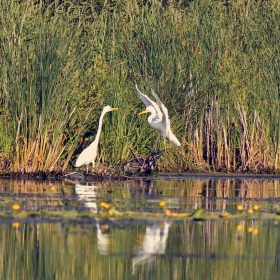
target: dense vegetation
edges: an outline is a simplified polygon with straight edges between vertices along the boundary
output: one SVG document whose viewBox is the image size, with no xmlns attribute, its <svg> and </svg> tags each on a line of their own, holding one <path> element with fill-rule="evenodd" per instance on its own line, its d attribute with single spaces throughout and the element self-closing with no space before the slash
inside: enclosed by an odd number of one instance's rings
<svg viewBox="0 0 280 280">
<path fill-rule="evenodd" d="M 280 124 L 279 120 L 280 78 L 279 67 L 280 39 L 280 4 L 278 0 L 220 1 L 207 0 L 179 1 L 140 0 L 108 1 L 6 1 L 0 1 L 0 155 L 11 160 L 10 171 L 23 172 L 48 171 L 71 168 L 76 157 L 94 138 L 102 106 L 109 104 L 120 109 L 105 116 L 98 160 L 115 165 L 126 161 L 131 157 L 130 148 L 137 154 L 147 154 L 157 135 L 148 124 L 146 118 L 136 115 L 145 107 L 135 94 L 135 82 L 147 95 L 152 86 L 169 109 L 173 131 L 183 145 L 179 149 L 166 142 L 167 150 L 159 163 L 160 170 L 200 170 L 270 172 L 280 169 Z"/>
</svg>

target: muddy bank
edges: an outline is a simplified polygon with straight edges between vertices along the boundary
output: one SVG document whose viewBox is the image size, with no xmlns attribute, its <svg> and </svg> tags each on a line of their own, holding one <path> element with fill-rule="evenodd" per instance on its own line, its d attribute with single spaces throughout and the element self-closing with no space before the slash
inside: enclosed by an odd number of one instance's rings
<svg viewBox="0 0 280 280">
<path fill-rule="evenodd" d="M 30 179 L 47 180 L 51 179 L 56 180 L 65 180 L 65 179 L 90 181 L 95 180 L 121 180 L 142 179 L 146 179 L 150 178 L 157 179 L 183 180 L 187 179 L 188 180 L 192 179 L 197 180 L 224 180 L 228 179 L 239 180 L 250 180 L 254 179 L 259 180 L 280 180 L 280 173 L 270 174 L 263 174 L 241 173 L 218 173 L 214 172 L 208 173 L 169 173 L 163 172 L 159 173 L 155 172 L 150 174 L 142 173 L 129 174 L 129 175 L 114 173 L 113 172 L 109 173 L 97 173 L 99 172 L 92 173 L 69 171 L 64 172 L 60 171 L 61 172 L 46 172 L 28 173 L 6 172 L 0 172 L 0 178 L 15 179 Z"/>
</svg>

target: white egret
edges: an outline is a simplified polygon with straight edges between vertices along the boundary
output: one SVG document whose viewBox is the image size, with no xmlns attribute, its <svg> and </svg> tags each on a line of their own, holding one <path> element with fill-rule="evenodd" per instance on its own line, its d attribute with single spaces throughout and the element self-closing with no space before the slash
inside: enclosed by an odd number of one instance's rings
<svg viewBox="0 0 280 280">
<path fill-rule="evenodd" d="M 158 131 L 163 135 L 164 139 L 166 138 L 172 142 L 176 147 L 181 146 L 180 142 L 178 140 L 171 130 L 170 122 L 167 109 L 152 89 L 151 90 L 152 95 L 156 98 L 156 102 L 152 101 L 149 97 L 142 93 L 138 88 L 137 83 L 136 85 L 137 93 L 139 97 L 142 101 L 146 107 L 146 110 L 138 114 L 139 115 L 146 113 L 150 113 L 150 116 L 148 118 L 148 122 L 152 128 L 153 128 Z"/>
<path fill-rule="evenodd" d="M 85 149 L 82 152 L 77 159 L 76 164 L 75 166 L 78 167 L 85 165 L 87 166 L 87 174 L 88 172 L 88 167 L 91 162 L 93 167 L 94 167 L 97 154 L 98 145 L 102 127 L 102 123 L 104 115 L 108 112 L 111 111 L 119 109 L 117 108 L 112 108 L 112 107 L 108 105 L 104 107 L 103 108 L 99 120 L 99 124 L 97 133 L 94 141 Z"/>
</svg>

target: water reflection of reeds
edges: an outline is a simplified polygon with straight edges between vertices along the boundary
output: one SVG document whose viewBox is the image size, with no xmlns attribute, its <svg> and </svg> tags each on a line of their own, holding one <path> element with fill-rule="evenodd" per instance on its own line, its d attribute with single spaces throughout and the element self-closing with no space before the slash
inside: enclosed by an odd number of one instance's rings
<svg viewBox="0 0 280 280">
<path fill-rule="evenodd" d="M 236 205 L 239 204 L 243 205 L 245 210 L 257 203 L 266 204 L 270 205 L 276 202 L 280 202 L 280 180 L 264 180 L 232 179 L 225 179 L 223 180 L 184 180 L 180 181 L 176 180 L 164 181 L 158 181 L 155 183 L 163 189 L 163 196 L 168 197 L 177 197 L 181 209 L 195 209 L 202 207 L 210 211 L 220 211 L 236 209 Z"/>
<path fill-rule="evenodd" d="M 271 222 L 259 221 L 243 221 L 241 231 L 238 226 L 240 221 L 211 221 L 199 222 L 185 221 L 172 223 L 166 228 L 165 221 L 154 223 L 132 225 L 127 227 L 109 227 L 107 231 L 108 246 L 106 251 L 100 251 L 98 244 L 98 230 L 94 224 L 88 224 L 72 223 L 68 221 L 63 223 L 21 223 L 16 227 L 11 224 L 0 224 L 0 245 L 1 249 L 0 260 L 0 273 L 4 279 L 94 279 L 215 279 L 219 280 L 232 279 L 278 279 L 280 271 L 279 262 L 279 227 Z M 148 246 L 150 241 L 158 242 L 154 248 Z M 248 230 L 252 227 L 259 230 L 254 232 Z"/>
<path fill-rule="evenodd" d="M 262 220 L 229 220 L 203 221 L 195 222 L 187 220 L 175 221 L 166 216 L 154 221 L 143 221 L 139 215 L 139 222 L 113 223 L 108 220 L 93 218 L 86 221 L 65 219 L 59 222 L 43 223 L 43 221 L 26 223 L 16 219 L 13 223 L 0 223 L 0 272 L 4 279 L 37 279 L 193 279 L 278 279 L 280 272 L 279 226 L 277 222 L 269 222 Z M 119 182 L 108 181 L 87 183 L 83 182 L 29 181 L 20 180 L 14 181 L 0 180 L 1 210 L 8 209 L 15 202 L 20 203 L 24 211 L 39 210 L 50 211 L 55 210 L 100 211 L 100 202 L 105 201 L 122 211 L 133 209 L 140 211 L 160 212 L 159 201 L 167 201 L 167 207 L 179 211 L 190 211 L 202 207 L 209 211 L 236 211 L 236 205 L 241 204 L 245 212 L 255 204 L 260 205 L 262 211 L 267 211 L 279 202 L 279 181 L 273 180 L 226 179 L 222 180 L 150 180 L 144 179 Z"/>
<path fill-rule="evenodd" d="M 61 181 L 51 181 L 29 180 L 0 180 L 0 193 L 2 200 L 0 204 L 1 209 L 10 209 L 12 203 L 20 203 L 22 210 L 33 211 L 43 210 L 48 211 L 54 210 L 60 208 L 64 205 L 65 201 L 69 200 L 73 194 L 73 189 L 69 188 L 69 184 L 65 182 Z"/>
<path fill-rule="evenodd" d="M 192 211 L 201 207 L 208 211 L 235 211 L 237 205 L 242 205 L 244 211 L 250 209 L 256 204 L 260 206 L 261 210 L 269 211 L 280 202 L 280 180 L 265 180 L 235 179 L 214 180 L 161 180 L 142 179 L 122 181 L 111 181 L 87 182 L 97 187 L 96 192 L 96 197 L 91 201 L 86 201 L 97 203 L 104 201 L 108 202 L 121 211 L 133 210 L 136 211 L 151 211 L 160 209 L 159 204 L 160 201 L 165 201 L 168 208 L 178 211 Z M 80 210 L 83 203 L 75 192 L 75 185 L 78 182 L 56 181 L 0 180 L 0 190 L 2 201 L 0 205 L 1 210 L 9 209 L 12 203 L 19 202 L 24 210 L 42 210 L 46 211 L 57 210 Z M 80 182 L 81 186 L 86 183 Z"/>
</svg>

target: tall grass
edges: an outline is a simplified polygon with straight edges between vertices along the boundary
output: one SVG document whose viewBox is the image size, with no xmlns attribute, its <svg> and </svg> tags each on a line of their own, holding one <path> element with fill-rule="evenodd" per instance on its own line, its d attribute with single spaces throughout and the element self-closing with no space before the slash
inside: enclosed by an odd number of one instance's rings
<svg viewBox="0 0 280 280">
<path fill-rule="evenodd" d="M 172 168 L 181 169 L 243 171 L 265 172 L 273 169 L 279 165 L 278 159 L 275 155 L 278 149 L 278 136 L 279 78 L 277 74 L 279 43 L 279 28 L 275 26 L 279 16 L 279 4 L 264 2 L 260 3 L 254 1 L 247 5 L 244 1 L 236 1 L 228 7 L 222 2 L 206 1 L 193 1 L 185 11 L 176 9 L 171 5 L 166 9 L 155 0 L 151 6 L 138 7 L 136 2 L 127 8 L 126 13 L 132 32 L 121 32 L 124 51 L 128 58 L 125 63 L 131 71 L 132 79 L 139 80 L 141 84 L 152 86 L 161 93 L 161 98 L 170 110 L 171 118 L 175 117 L 173 127 L 183 144 L 183 152 L 174 149 L 174 155 L 169 154 L 162 167 L 167 168 L 171 159 L 177 159 Z"/>
<path fill-rule="evenodd" d="M 0 36 L 1 50 L 1 92 L 0 152 L 13 160 L 13 171 L 44 171 L 70 167 L 76 155 L 93 140 L 97 127 L 99 114 L 103 106 L 108 104 L 119 107 L 119 111 L 105 117 L 98 160 L 115 164 L 126 161 L 130 156 L 130 147 L 138 154 L 146 155 L 158 135 L 149 126 L 145 117 L 136 116 L 144 107 L 135 94 L 135 82 L 147 95 L 152 87 L 169 110 L 173 132 L 182 143 L 182 148 L 174 148 L 167 141 L 167 149 L 159 164 L 160 170 L 200 170 L 269 172 L 280 169 L 279 144 L 279 28 L 280 6 L 278 1 L 233 1 L 225 5 L 224 1 L 194 1 L 188 2 L 172 1 L 164 2 L 153 0 L 148 2 L 127 0 L 119 2 L 101 1 L 97 3 L 90 1 L 69 1 L 64 6 L 55 1 L 47 7 L 42 1 L 36 5 L 31 1 L 1 2 L 1 24 L 4 28 Z M 163 149 L 163 140 L 157 148 Z"/>
<path fill-rule="evenodd" d="M 50 171 L 66 168 L 77 145 L 78 138 L 84 131 L 88 119 L 91 115 L 92 108 L 99 99 L 97 94 L 93 95 L 91 72 L 94 66 L 88 67 L 86 59 L 88 52 L 85 45 L 86 39 L 83 35 L 82 25 L 78 23 L 70 23 L 57 13 L 54 17 L 46 12 L 42 14 L 41 8 L 33 5 L 32 1 L 27 1 L 20 5 L 17 1 L 12 1 L 11 5 L 2 3 L 1 18 L 3 29 L 1 40 L 2 61 L 1 66 L 1 96 L 4 101 L 5 110 L 3 110 L 2 119 L 9 117 L 10 121 L 2 124 L 8 135 L 7 139 L 13 139 L 11 147 L 6 151 L 13 160 L 12 170 L 21 172 Z"/>
</svg>

